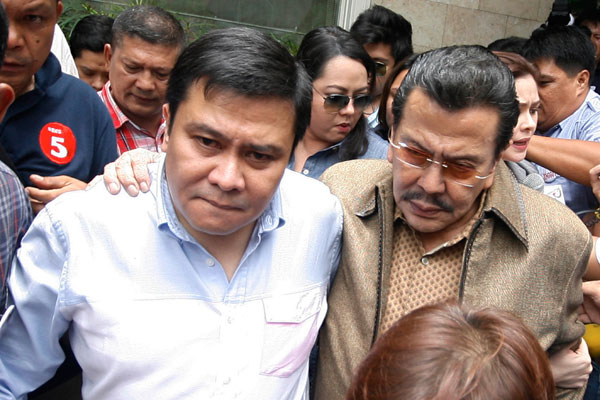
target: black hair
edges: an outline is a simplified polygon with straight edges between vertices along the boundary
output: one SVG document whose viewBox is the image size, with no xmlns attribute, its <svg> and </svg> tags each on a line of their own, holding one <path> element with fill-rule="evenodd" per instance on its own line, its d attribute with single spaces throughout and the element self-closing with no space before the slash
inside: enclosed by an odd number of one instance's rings
<svg viewBox="0 0 600 400">
<path fill-rule="evenodd" d="M 388 140 L 388 137 L 390 128 L 387 123 L 386 117 L 387 111 L 387 100 L 388 100 L 393 82 L 402 71 L 409 70 L 419 54 L 413 54 L 401 62 L 396 64 L 390 73 L 382 89 L 382 95 L 378 110 L 378 117 L 379 125 L 377 126 L 376 133 L 385 140 Z"/>
<path fill-rule="evenodd" d="M 111 46 L 118 47 L 121 43 L 123 37 L 136 37 L 148 43 L 177 47 L 181 49 L 185 46 L 185 35 L 182 27 L 178 20 L 170 13 L 159 7 L 151 6 L 136 6 L 127 9 L 120 13 L 116 18 L 113 24 L 112 31 L 112 39 Z"/>
<path fill-rule="evenodd" d="M 226 90 L 238 95 L 257 98 L 278 98 L 292 103 L 295 111 L 294 138 L 294 147 L 302 137 L 310 121 L 312 90 L 311 82 L 304 69 L 283 46 L 269 36 L 253 29 L 238 27 L 215 30 L 205 34 L 185 48 L 176 63 L 170 75 L 166 96 L 170 111 L 170 125 L 172 126 L 180 103 L 185 100 L 191 87 L 201 80 L 205 80 L 204 94 L 207 98 L 212 90 Z"/>
<path fill-rule="evenodd" d="M 411 92 L 416 88 L 420 88 L 439 105 L 449 111 L 456 111 L 474 107 L 490 107 L 498 111 L 499 117 L 496 140 L 495 157 L 499 157 L 500 153 L 507 147 L 512 136 L 512 131 L 517 122 L 519 114 L 513 75 L 509 69 L 494 55 L 482 46 L 451 46 L 430 51 L 422 54 L 417 57 L 403 81 L 396 95 L 393 105 L 394 127 L 397 127 L 402 117 L 404 107 Z"/>
<path fill-rule="evenodd" d="M 499 51 L 516 53 L 522 55 L 522 50 L 524 46 L 527 41 L 527 38 L 525 38 L 514 36 L 509 37 L 500 39 L 494 41 L 487 46 L 488 50 L 493 51 Z"/>
<path fill-rule="evenodd" d="M 307 33 L 304 37 L 299 47 L 296 58 L 302 63 L 311 79 L 313 81 L 321 76 L 325 67 L 330 60 L 338 56 L 345 56 L 360 62 L 366 69 L 369 81 L 369 92 L 372 94 L 375 74 L 375 66 L 373 61 L 365 50 L 352 36 L 349 32 L 339 27 L 319 27 Z M 366 123 L 364 115 L 361 116 L 353 130 L 349 132 L 340 149 L 339 156 L 341 161 L 355 159 L 367 151 L 368 143 L 366 135 Z"/>
<path fill-rule="evenodd" d="M 96 53 L 104 51 L 104 44 L 111 43 L 112 35 L 112 28 L 114 19 L 107 16 L 99 15 L 90 15 L 81 19 L 72 30 L 69 42 L 71 53 L 74 58 L 80 57 L 82 50 L 88 50 Z"/>
<path fill-rule="evenodd" d="M 8 35 L 8 19 L 3 5 L 0 2 L 0 67 L 3 63 L 6 49 L 7 45 Z"/>
<path fill-rule="evenodd" d="M 523 55 L 531 62 L 542 59 L 547 59 L 551 60 L 571 78 L 583 70 L 589 71 L 590 77 L 588 84 L 593 78 L 595 62 L 595 48 L 589 36 L 582 31 L 579 27 L 573 26 L 565 26 L 558 25 L 545 28 L 539 28 L 533 32 L 523 49 Z"/>
<path fill-rule="evenodd" d="M 361 45 L 370 44 L 382 43 L 391 45 L 392 55 L 397 63 L 409 56 L 413 53 L 412 38 L 412 27 L 410 22 L 406 20 L 403 16 L 379 5 L 376 5 L 361 13 L 352 26 L 350 32 Z"/>
<path fill-rule="evenodd" d="M 575 25 L 580 26 L 585 26 L 584 23 L 589 22 L 595 25 L 600 24 L 600 13 L 598 9 L 594 7 L 590 8 L 587 8 L 580 12 L 575 19 Z"/>
</svg>

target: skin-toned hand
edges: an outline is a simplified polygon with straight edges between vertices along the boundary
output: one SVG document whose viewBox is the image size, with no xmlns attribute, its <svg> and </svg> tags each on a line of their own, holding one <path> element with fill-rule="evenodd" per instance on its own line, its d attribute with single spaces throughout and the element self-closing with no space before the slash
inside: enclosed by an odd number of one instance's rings
<svg viewBox="0 0 600 400">
<path fill-rule="evenodd" d="M 590 184 L 592 188 L 593 192 L 596 197 L 600 202 L 600 164 L 599 164 L 589 170 L 589 174 Z"/>
<path fill-rule="evenodd" d="M 75 178 L 64 175 L 43 177 L 35 174 L 29 176 L 31 181 L 36 187 L 26 187 L 26 192 L 28 193 L 33 211 L 36 214 L 49 202 L 53 200 L 61 194 L 70 191 L 85 189 L 87 185 L 86 183 Z"/>
<path fill-rule="evenodd" d="M 122 185 L 128 194 L 135 197 L 140 191 L 147 192 L 150 186 L 150 177 L 148 171 L 147 165 L 160 160 L 160 154 L 144 149 L 135 149 L 124 153 L 114 162 L 106 165 L 104 171 L 103 179 L 108 191 L 112 194 L 118 194 Z"/>
<path fill-rule="evenodd" d="M 596 280 L 583 283 L 582 288 L 584 297 L 583 300 L 583 304 L 579 308 L 579 314 L 578 319 L 584 323 L 593 323 L 600 324 L 600 281 Z"/>
<path fill-rule="evenodd" d="M 586 342 L 582 339 L 576 351 L 569 348 L 563 349 L 555 353 L 549 358 L 552 372 L 556 386 L 564 388 L 579 388 L 585 385 L 592 370 L 591 359 Z"/>
</svg>

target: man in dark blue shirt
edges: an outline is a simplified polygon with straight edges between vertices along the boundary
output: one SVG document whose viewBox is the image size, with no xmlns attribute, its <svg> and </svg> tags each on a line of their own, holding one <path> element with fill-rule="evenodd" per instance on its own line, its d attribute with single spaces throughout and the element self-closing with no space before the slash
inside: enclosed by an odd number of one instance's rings
<svg viewBox="0 0 600 400">
<path fill-rule="evenodd" d="M 11 85 L 17 97 L 0 126 L 0 142 L 16 166 L 19 177 L 27 188 L 34 210 L 39 211 L 46 203 L 65 191 L 84 188 L 86 183 L 102 171 L 105 164 L 115 159 L 117 155 L 114 127 L 107 111 L 94 90 L 81 81 L 62 73 L 59 62 L 50 52 L 54 28 L 62 9 L 62 0 L 1 0 L 8 15 L 10 32 L 3 66 L 0 70 L 0 80 Z"/>
</svg>

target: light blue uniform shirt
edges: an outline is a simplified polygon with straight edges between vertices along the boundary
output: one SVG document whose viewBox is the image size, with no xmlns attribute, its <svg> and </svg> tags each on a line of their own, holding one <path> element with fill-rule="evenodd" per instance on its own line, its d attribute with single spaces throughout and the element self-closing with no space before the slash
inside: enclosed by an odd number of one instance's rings
<svg viewBox="0 0 600 400">
<path fill-rule="evenodd" d="M 542 136 L 565 139 L 573 139 L 591 141 L 597 142 L 600 141 L 600 96 L 592 90 L 589 90 L 585 100 L 581 106 L 571 115 L 543 134 Z M 575 182 L 567 179 L 545 168 L 538 165 L 537 167 L 540 174 L 544 179 L 547 191 L 549 186 L 559 185 L 564 195 L 565 204 L 576 213 L 587 210 L 593 210 L 598 207 L 598 203 L 590 187 Z"/>
<path fill-rule="evenodd" d="M 339 151 L 344 141 L 342 141 L 308 157 L 301 171 L 303 175 L 313 178 L 318 179 L 327 168 L 341 161 L 339 155 Z M 388 142 L 384 140 L 376 134 L 368 130 L 366 134 L 367 136 L 368 145 L 366 153 L 356 158 L 361 159 L 385 159 L 387 156 L 388 146 Z M 287 167 L 293 170 L 295 161 L 293 155 Z"/>
<path fill-rule="evenodd" d="M 218 261 L 188 233 L 177 219 L 163 173 L 163 162 L 151 166 L 153 181 L 150 192 L 133 199 L 123 193 L 111 197 L 102 185 L 62 196 L 43 209 L 24 238 L 9 282 L 16 309 L 2 328 L 0 339 L 0 399 L 22 396 L 49 379 L 64 357 L 57 340 L 68 330 L 73 351 L 83 370 L 83 399 L 308 399 L 308 358 L 327 309 L 326 297 L 328 286 L 339 260 L 343 217 L 339 202 L 322 183 L 287 170 L 272 200 L 257 221 L 246 250 L 232 279 L 228 280 Z"/>
</svg>

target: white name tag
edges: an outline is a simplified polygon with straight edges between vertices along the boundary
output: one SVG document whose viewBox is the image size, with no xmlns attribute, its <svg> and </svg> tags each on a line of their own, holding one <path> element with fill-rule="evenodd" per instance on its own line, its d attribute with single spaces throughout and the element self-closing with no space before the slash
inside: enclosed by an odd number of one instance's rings
<svg viewBox="0 0 600 400">
<path fill-rule="evenodd" d="M 563 190 L 561 185 L 545 185 L 544 188 L 544 194 L 562 203 L 562 204 L 566 204 L 564 195 Z"/>
</svg>

